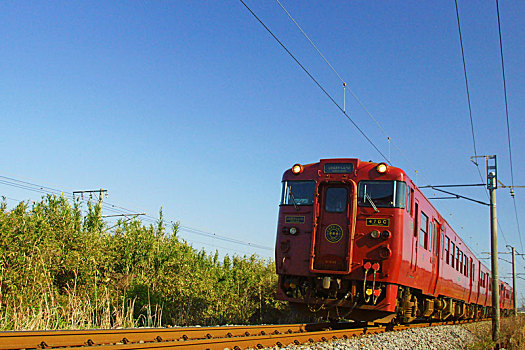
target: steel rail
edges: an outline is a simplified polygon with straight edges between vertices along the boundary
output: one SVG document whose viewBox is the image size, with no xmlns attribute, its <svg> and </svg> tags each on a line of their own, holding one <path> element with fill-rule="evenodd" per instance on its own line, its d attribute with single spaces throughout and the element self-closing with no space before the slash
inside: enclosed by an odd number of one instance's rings
<svg viewBox="0 0 525 350">
<path fill-rule="evenodd" d="M 24 331 L 16 331 L 0 332 L 0 350 L 35 348 L 74 347 L 98 345 L 119 343 L 124 344 L 129 343 L 169 341 L 197 339 L 224 338 L 246 336 L 253 334 L 259 334 L 303 332 L 310 328 L 321 327 L 320 325 L 306 324 L 290 324 L 286 325 L 244 326 L 210 327 L 193 327 L 159 328 L 114 329 L 108 330 L 97 329 L 93 330 Z"/>
<path fill-rule="evenodd" d="M 281 347 L 290 344 L 297 344 L 326 341 L 332 339 L 344 339 L 369 334 L 376 334 L 388 331 L 400 331 L 406 329 L 442 325 L 467 323 L 473 321 L 449 321 L 447 322 L 428 322 L 395 326 L 371 326 L 355 328 L 337 329 L 330 329 L 330 324 L 299 324 L 255 326 L 206 327 L 134 329 L 106 330 L 54 331 L 30 332 L 25 331 L 0 333 L 0 349 L 40 349 L 57 348 L 74 350 L 80 347 L 96 345 L 96 350 L 135 349 L 190 349 L 206 349 L 213 350 L 255 348 L 260 348 L 277 346 Z M 348 323 L 346 327 L 352 327 L 352 323 Z"/>
</svg>

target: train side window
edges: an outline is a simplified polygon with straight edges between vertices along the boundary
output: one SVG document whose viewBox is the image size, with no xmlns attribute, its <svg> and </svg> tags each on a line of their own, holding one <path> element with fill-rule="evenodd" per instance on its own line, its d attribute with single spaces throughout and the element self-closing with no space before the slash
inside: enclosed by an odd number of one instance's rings
<svg viewBox="0 0 525 350">
<path fill-rule="evenodd" d="M 455 250 L 457 250 L 456 259 L 456 270 L 459 271 L 460 267 L 460 257 L 461 251 L 460 253 L 459 247 Z"/>
<path fill-rule="evenodd" d="M 462 252 L 460 251 L 458 251 L 459 259 L 459 270 L 458 270 L 462 275 L 463 273 L 463 258 L 464 256 Z"/>
<path fill-rule="evenodd" d="M 410 193 L 411 203 L 414 202 L 414 189 L 410 188 Z M 414 210 L 413 212 L 412 204 L 410 207 L 410 215 L 413 216 Z"/>
<path fill-rule="evenodd" d="M 394 199 L 395 207 L 398 208 L 405 208 L 406 206 L 406 200 L 407 186 L 405 182 L 399 181 L 395 181 L 394 184 Z"/>
<path fill-rule="evenodd" d="M 451 252 L 450 250 L 451 265 L 454 269 L 455 266 L 455 245 L 452 241 L 451 243 Z"/>
<path fill-rule="evenodd" d="M 434 226 L 433 224 L 434 230 L 433 236 L 434 238 L 434 246 L 433 250 L 435 255 L 439 255 L 439 238 L 440 240 L 439 229 L 440 225 L 439 224 L 437 221 L 434 221 Z M 442 246 L 442 243 L 441 244 Z"/>
<path fill-rule="evenodd" d="M 464 274 L 467 278 L 469 276 L 468 269 L 469 271 L 468 266 L 469 268 L 468 260 L 469 262 L 467 255 L 465 255 L 464 266 Z"/>
<path fill-rule="evenodd" d="M 447 235 L 447 237 L 445 237 L 444 252 L 444 254 L 445 260 L 447 264 L 450 264 L 449 255 L 450 240 Z"/>
<path fill-rule="evenodd" d="M 406 205 L 406 209 L 407 213 L 411 213 L 412 202 L 413 188 L 412 190 L 409 186 L 407 192 Z"/>
<path fill-rule="evenodd" d="M 422 212 L 421 211 L 421 216 L 420 235 L 420 244 L 423 248 L 428 249 L 428 240 L 427 236 L 428 228 L 427 230 L 428 222 L 428 217 Z"/>
<path fill-rule="evenodd" d="M 405 208 L 407 211 L 407 213 L 410 213 L 410 210 L 412 206 L 412 198 L 410 198 L 410 194 L 412 190 L 409 186 L 407 189 L 407 198 L 406 200 L 407 204 Z"/>
</svg>

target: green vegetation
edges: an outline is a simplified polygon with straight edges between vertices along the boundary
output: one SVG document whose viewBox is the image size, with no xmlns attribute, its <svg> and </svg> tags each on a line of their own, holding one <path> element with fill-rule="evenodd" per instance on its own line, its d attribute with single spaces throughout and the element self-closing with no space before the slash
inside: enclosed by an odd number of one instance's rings
<svg viewBox="0 0 525 350">
<path fill-rule="evenodd" d="M 171 232 L 167 232 L 161 212 L 157 225 L 144 225 L 138 220 L 122 222 L 109 233 L 100 214 L 100 206 L 88 204 L 88 214 L 83 216 L 78 201 L 72 204 L 62 197 L 48 196 L 31 205 L 22 202 L 9 211 L 5 202 L 0 202 L 0 330 L 100 328 L 145 326 L 238 324 L 278 322 L 285 313 L 286 306 L 274 299 L 277 276 L 273 262 L 262 260 L 254 255 L 250 257 L 226 256 L 221 261 L 217 256 L 198 251 L 177 237 L 178 225 L 171 227 Z"/>
<path fill-rule="evenodd" d="M 500 328 L 501 341 L 499 348 L 492 340 L 492 321 L 462 325 L 471 331 L 478 340 L 473 344 L 469 345 L 468 349 L 475 350 L 479 350 L 496 349 L 501 348 L 511 350 L 521 350 L 525 348 L 525 315 L 519 315 L 516 317 L 511 316 L 501 319 Z"/>
</svg>

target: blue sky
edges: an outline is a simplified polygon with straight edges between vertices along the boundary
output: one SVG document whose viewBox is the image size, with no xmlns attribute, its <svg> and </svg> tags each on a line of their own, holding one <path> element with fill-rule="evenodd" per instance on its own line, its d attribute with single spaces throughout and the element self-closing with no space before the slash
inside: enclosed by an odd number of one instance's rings
<svg viewBox="0 0 525 350">
<path fill-rule="evenodd" d="M 156 216 L 161 205 L 168 220 L 180 220 L 183 226 L 273 248 L 282 172 L 295 163 L 309 163 L 332 157 L 352 157 L 380 162 L 382 158 L 238 1 L 30 2 L 4 1 L 0 3 L 0 174 L 68 191 L 103 188 L 109 191 L 107 202 Z M 480 183 L 476 168 L 469 159 L 473 151 L 454 2 L 385 1 L 286 1 L 281 1 L 403 152 L 401 156 L 353 98 L 347 93 L 346 106 L 350 116 L 387 156 L 420 184 Z M 499 180 L 510 185 L 510 171 L 495 1 L 459 1 L 459 5 L 478 154 L 498 154 Z M 525 100 L 525 37 L 525 3 L 501 1 L 500 6 L 511 131 L 515 185 L 525 185 L 523 140 Z M 275 1 L 246 2 L 342 106 L 343 86 Z M 457 200 L 433 202 L 475 252 L 490 251 L 488 207 Z M 507 242 L 521 249 L 509 190 L 498 190 L 498 213 L 505 241 L 500 231 L 500 252 Z M 259 249 L 181 231 L 181 235 L 198 248 L 232 254 L 256 253 L 271 258 L 272 250 Z M 39 194 L 0 184 L 0 194 L 16 200 L 39 199 Z M 525 190 L 515 189 L 519 217 L 523 217 Z M 487 200 L 483 189 L 457 190 L 478 199 Z M 519 258 L 518 272 L 524 272 L 525 261 Z M 501 263 L 502 274 L 511 271 L 507 263 Z"/>
</svg>

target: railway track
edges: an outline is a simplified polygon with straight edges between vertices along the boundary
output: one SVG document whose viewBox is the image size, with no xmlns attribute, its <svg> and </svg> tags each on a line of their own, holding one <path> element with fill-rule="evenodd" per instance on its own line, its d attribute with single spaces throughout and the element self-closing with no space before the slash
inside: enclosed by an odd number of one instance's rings
<svg viewBox="0 0 525 350">
<path fill-rule="evenodd" d="M 350 338 L 367 334 L 376 334 L 388 331 L 398 331 L 416 327 L 424 327 L 448 324 L 462 324 L 470 321 L 419 323 L 409 325 L 389 326 L 364 326 L 351 323 L 290 324 L 285 325 L 243 326 L 213 327 L 156 328 L 101 330 L 47 331 L 20 331 L 0 332 L 0 349 L 4 350 L 25 349 L 78 349 L 82 347 L 94 347 L 98 350 L 133 349 L 199 349 L 222 350 L 226 348 L 230 349 L 261 348 L 277 346 L 281 347 L 291 344 L 326 341 L 332 339 Z"/>
</svg>

